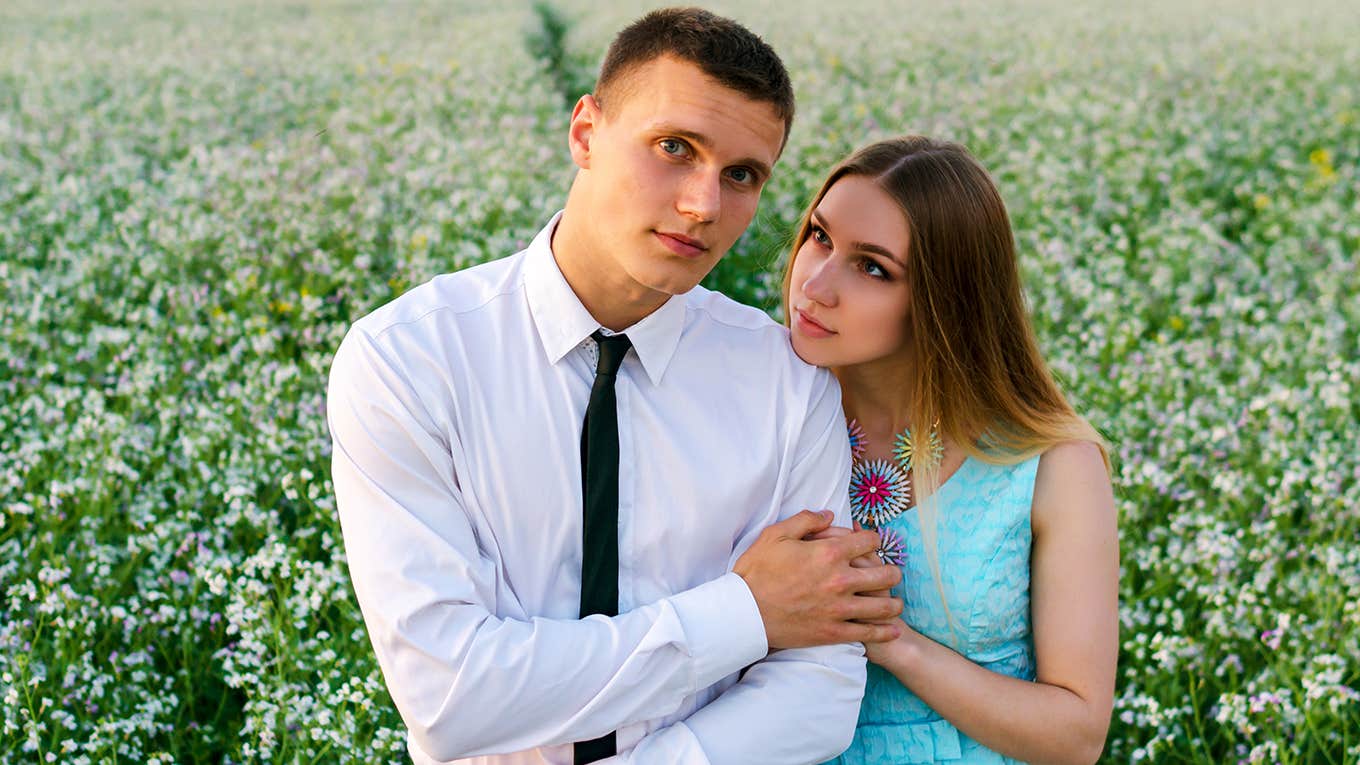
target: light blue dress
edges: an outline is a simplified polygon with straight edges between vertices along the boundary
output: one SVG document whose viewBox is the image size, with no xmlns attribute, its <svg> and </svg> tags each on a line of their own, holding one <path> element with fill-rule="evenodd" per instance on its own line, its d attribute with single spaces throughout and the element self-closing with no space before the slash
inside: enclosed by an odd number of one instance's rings
<svg viewBox="0 0 1360 765">
<path fill-rule="evenodd" d="M 915 509 L 909 509 L 885 525 L 902 537 L 905 554 L 902 582 L 893 592 L 904 600 L 904 620 L 920 633 L 955 650 L 986 669 L 1033 681 L 1035 668 L 1030 617 L 1030 514 L 1038 456 L 1016 465 L 996 466 L 969 457 L 938 491 L 938 552 L 943 588 L 955 623 L 952 631 L 927 562 Z M 867 686 L 854 738 L 848 750 L 826 765 L 903 765 L 919 763 L 949 763 L 953 765 L 991 765 L 1016 762 L 976 743 L 938 715 L 887 671 L 871 663 L 868 668 Z"/>
</svg>

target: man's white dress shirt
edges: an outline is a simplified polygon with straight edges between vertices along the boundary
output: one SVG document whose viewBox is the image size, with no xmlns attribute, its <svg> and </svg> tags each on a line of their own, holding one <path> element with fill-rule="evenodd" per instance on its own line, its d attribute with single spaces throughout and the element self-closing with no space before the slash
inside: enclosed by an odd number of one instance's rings
<svg viewBox="0 0 1360 765">
<path fill-rule="evenodd" d="M 619 437 L 619 616 L 578 618 L 582 548 L 581 426 L 594 375 L 596 323 L 560 274 L 549 245 L 560 212 L 522 253 L 429 281 L 353 324 L 337 353 L 329 376 L 328 417 L 334 442 L 333 477 L 353 586 L 390 693 L 407 726 L 414 762 L 513 765 L 572 763 L 572 743 L 616 730 L 619 755 L 605 762 L 741 764 L 821 762 L 843 751 L 853 732 L 865 680 L 865 661 L 860 644 L 767 652 L 767 639 L 754 597 L 731 566 L 763 528 L 804 509 L 834 509 L 838 525 L 848 525 L 847 488 L 850 462 L 838 387 L 830 374 L 802 363 L 791 350 L 786 331 L 760 312 L 700 287 L 676 297 L 626 331 L 633 345 L 616 379 Z"/>
</svg>

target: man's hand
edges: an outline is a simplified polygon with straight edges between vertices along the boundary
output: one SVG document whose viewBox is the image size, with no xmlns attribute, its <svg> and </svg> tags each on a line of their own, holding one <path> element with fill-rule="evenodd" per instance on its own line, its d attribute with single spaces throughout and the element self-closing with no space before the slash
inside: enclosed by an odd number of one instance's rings
<svg viewBox="0 0 1360 765">
<path fill-rule="evenodd" d="M 901 573 L 897 567 L 883 566 L 860 568 L 851 565 L 855 559 L 874 552 L 880 544 L 875 531 L 854 531 L 819 539 L 804 539 L 828 529 L 833 517 L 830 512 L 815 513 L 807 510 L 763 530 L 757 540 L 737 561 L 732 569 L 746 581 L 758 605 L 771 649 L 793 648 L 849 642 L 882 642 L 896 639 L 901 628 L 893 623 L 869 623 L 889 621 L 902 612 L 902 602 L 896 598 L 876 597 L 872 593 L 889 589 L 900 581 Z"/>
<path fill-rule="evenodd" d="M 839 538 L 849 534 L 863 530 L 857 521 L 851 521 L 854 525 L 853 531 L 844 527 L 831 526 L 805 537 L 805 541 Z M 880 558 L 876 550 L 850 560 L 850 566 L 857 568 L 876 568 L 886 565 Z M 892 597 L 891 588 L 859 594 L 878 597 Z"/>
</svg>

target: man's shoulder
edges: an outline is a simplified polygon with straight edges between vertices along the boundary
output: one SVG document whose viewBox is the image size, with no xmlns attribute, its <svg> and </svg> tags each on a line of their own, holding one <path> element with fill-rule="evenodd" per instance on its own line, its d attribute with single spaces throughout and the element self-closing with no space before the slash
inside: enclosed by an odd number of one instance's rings
<svg viewBox="0 0 1360 765">
<path fill-rule="evenodd" d="M 687 309 L 697 314 L 699 320 L 712 325 L 717 332 L 726 330 L 736 333 L 748 333 L 755 337 L 771 342 L 783 341 L 787 345 L 787 330 L 777 323 L 761 310 L 739 302 L 723 294 L 697 285 L 686 296 Z"/>
<path fill-rule="evenodd" d="M 759 309 L 739 302 L 723 294 L 697 286 L 687 294 L 687 307 L 691 314 L 691 329 L 711 351 L 718 352 L 730 369 L 742 368 L 748 374 L 763 374 L 796 379 L 802 381 L 799 387 L 816 385 L 819 374 L 826 372 L 803 361 L 793 350 L 787 328 Z"/>
<path fill-rule="evenodd" d="M 476 311 L 489 305 L 499 298 L 516 293 L 522 286 L 524 251 L 513 255 L 437 276 L 379 307 L 355 322 L 353 327 L 374 338 L 405 327 L 413 327 L 436 315 L 461 314 Z"/>
</svg>

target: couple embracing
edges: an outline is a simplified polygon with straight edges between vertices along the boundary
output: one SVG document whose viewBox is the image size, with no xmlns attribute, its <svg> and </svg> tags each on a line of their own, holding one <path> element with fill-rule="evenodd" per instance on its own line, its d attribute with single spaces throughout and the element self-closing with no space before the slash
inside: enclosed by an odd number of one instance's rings
<svg viewBox="0 0 1360 765">
<path fill-rule="evenodd" d="M 1092 762 L 1100 755 L 1112 705 L 1117 643 L 1118 549 L 1108 464 L 1102 439 L 1069 405 L 1042 360 L 1025 310 L 1010 221 L 989 174 L 959 145 L 916 136 L 865 146 L 831 170 L 799 224 L 783 281 L 787 328 L 698 284 L 747 227 L 788 136 L 795 108 L 789 79 L 776 53 L 739 24 L 693 8 L 652 12 L 621 32 L 609 48 L 594 92 L 576 102 L 566 139 L 578 170 L 564 206 L 521 253 L 430 281 L 354 323 L 333 360 L 328 397 L 335 489 L 353 583 L 372 643 L 417 763 L 841 763 L 855 765 L 913 763 Z"/>
</svg>

